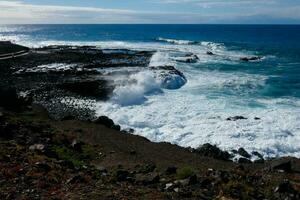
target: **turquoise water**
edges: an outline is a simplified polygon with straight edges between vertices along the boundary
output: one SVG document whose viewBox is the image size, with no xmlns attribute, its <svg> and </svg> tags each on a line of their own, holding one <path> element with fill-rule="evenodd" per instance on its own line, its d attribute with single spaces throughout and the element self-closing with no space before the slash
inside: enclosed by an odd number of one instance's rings
<svg viewBox="0 0 300 200">
<path fill-rule="evenodd" d="M 244 147 L 249 150 L 257 150 L 268 156 L 291 155 L 300 157 L 300 26 L 280 25 L 13 25 L 9 26 L 0 26 L 0 40 L 12 40 L 18 43 L 30 46 L 40 46 L 53 44 L 95 45 L 101 48 L 152 50 L 157 51 L 149 64 L 153 66 L 164 65 L 172 65 L 184 73 L 188 82 L 181 88 L 174 90 L 162 89 L 162 93 L 151 93 L 151 89 L 156 87 L 152 74 L 148 72 L 138 73 L 126 78 L 135 80 L 136 85 L 124 84 L 116 89 L 110 102 L 95 102 L 95 108 L 99 115 L 107 115 L 126 128 L 134 128 L 136 133 L 144 136 L 154 141 L 167 141 L 183 146 L 190 146 L 195 147 L 206 142 L 214 143 L 227 150 L 239 147 Z M 195 63 L 183 63 L 177 61 L 190 52 L 198 56 L 200 60 Z M 225 118 L 236 115 L 242 115 L 249 119 L 229 123 Z M 261 60 L 250 62 L 243 62 L 240 57 L 261 56 Z M 216 56 L 206 55 L 206 51 L 212 51 Z M 256 116 L 261 120 L 253 120 Z"/>
</svg>

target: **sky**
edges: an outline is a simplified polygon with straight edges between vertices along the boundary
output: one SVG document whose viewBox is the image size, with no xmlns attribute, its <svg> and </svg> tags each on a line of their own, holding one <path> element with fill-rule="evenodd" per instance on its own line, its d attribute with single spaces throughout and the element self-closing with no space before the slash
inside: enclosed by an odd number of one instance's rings
<svg viewBox="0 0 300 200">
<path fill-rule="evenodd" d="M 300 24 L 300 0 L 0 0 L 0 24 Z"/>
</svg>

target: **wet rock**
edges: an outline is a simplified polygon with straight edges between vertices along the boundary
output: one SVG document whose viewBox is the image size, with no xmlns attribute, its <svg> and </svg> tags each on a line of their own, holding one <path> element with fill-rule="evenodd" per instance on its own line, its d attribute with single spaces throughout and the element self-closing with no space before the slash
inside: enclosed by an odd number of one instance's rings
<svg viewBox="0 0 300 200">
<path fill-rule="evenodd" d="M 252 155 L 256 156 L 260 159 L 264 160 L 263 155 L 256 151 L 254 151 L 253 150 Z"/>
<path fill-rule="evenodd" d="M 276 171 L 291 172 L 292 170 L 292 164 L 290 160 L 288 161 L 281 160 L 277 161 L 274 161 L 271 165 L 272 169 Z"/>
<path fill-rule="evenodd" d="M 242 120 L 248 119 L 242 116 L 233 116 L 235 117 L 230 117 L 225 120 L 229 121 L 233 121 Z"/>
<path fill-rule="evenodd" d="M 210 51 L 207 51 L 206 54 L 209 55 L 214 55 L 214 53 Z"/>
<path fill-rule="evenodd" d="M 195 148 L 195 152 L 203 156 L 212 157 L 216 159 L 225 160 L 229 160 L 231 156 L 227 151 L 223 151 L 218 148 L 217 146 L 206 143 L 208 144 L 205 144 L 196 149 Z"/>
<path fill-rule="evenodd" d="M 254 120 L 261 120 L 261 118 L 255 117 Z"/>
<path fill-rule="evenodd" d="M 244 157 L 249 159 L 250 157 L 251 159 L 251 155 L 243 148 L 239 148 L 238 150 L 238 154 Z"/>
<path fill-rule="evenodd" d="M 171 166 L 172 167 L 168 167 L 165 172 L 166 175 L 169 175 L 176 174 L 177 170 L 177 167 Z"/>
<path fill-rule="evenodd" d="M 175 68 L 174 66 L 157 66 L 153 67 L 150 67 L 150 69 L 154 71 L 154 72 L 161 81 L 161 87 L 167 89 L 177 89 L 181 88 L 185 83 L 186 85 L 187 80 L 183 73 Z"/>
<path fill-rule="evenodd" d="M 263 58 L 259 56 L 253 56 L 251 57 L 241 57 L 240 60 L 243 61 L 249 62 L 250 61 L 255 61 L 260 60 Z"/>
<path fill-rule="evenodd" d="M 189 54 L 185 55 L 185 57 L 183 57 L 176 59 L 177 62 L 190 63 L 196 63 L 199 59 L 199 57 L 197 55 L 193 54 Z"/>
</svg>

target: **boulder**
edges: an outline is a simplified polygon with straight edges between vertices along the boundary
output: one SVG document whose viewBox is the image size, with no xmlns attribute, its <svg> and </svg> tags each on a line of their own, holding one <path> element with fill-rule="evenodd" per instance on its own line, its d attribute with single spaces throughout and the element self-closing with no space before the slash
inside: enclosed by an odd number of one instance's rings
<svg viewBox="0 0 300 200">
<path fill-rule="evenodd" d="M 218 148 L 217 146 L 207 143 L 199 147 L 195 150 L 195 152 L 203 156 L 211 157 L 216 159 L 225 160 L 229 160 L 231 156 L 227 151 L 223 151 Z"/>
<path fill-rule="evenodd" d="M 115 123 L 109 118 L 105 116 L 101 116 L 97 118 L 94 122 L 98 124 L 101 124 L 109 128 L 116 129 L 114 130 L 120 131 L 121 127 L 119 125 L 115 125 Z"/>
</svg>

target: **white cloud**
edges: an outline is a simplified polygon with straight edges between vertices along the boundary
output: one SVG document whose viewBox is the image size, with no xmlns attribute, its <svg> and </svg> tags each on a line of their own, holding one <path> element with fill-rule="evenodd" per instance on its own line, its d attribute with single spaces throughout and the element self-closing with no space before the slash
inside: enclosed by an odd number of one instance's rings
<svg viewBox="0 0 300 200">
<path fill-rule="evenodd" d="M 0 23 L 4 24 L 43 23 L 52 23 L 56 24 L 65 23 L 147 23 L 204 23 L 261 23 L 265 23 L 265 18 L 272 20 L 271 23 L 276 22 L 277 19 L 283 18 L 293 20 L 293 23 L 300 23 L 300 6 L 288 7 L 283 8 L 272 6 L 257 6 L 275 3 L 273 0 L 246 0 L 242 1 L 232 0 L 210 0 L 161 0 L 160 3 L 193 3 L 200 6 L 199 9 L 199 13 L 196 8 L 193 12 L 177 12 L 143 11 L 120 9 L 111 9 L 95 7 L 56 6 L 50 5 L 41 5 L 25 3 L 19 0 L 0 0 Z M 201 12 L 201 8 L 210 8 L 209 10 L 222 5 L 244 5 L 248 12 L 239 12 L 239 9 L 230 12 L 227 10 L 226 12 L 221 9 L 217 12 Z"/>
<path fill-rule="evenodd" d="M 78 20 L 78 23 L 83 22 L 89 20 L 96 22 L 96 20 L 99 20 L 99 23 L 104 22 L 113 23 L 117 21 L 121 22 L 130 18 L 130 15 L 138 14 L 138 12 L 130 10 L 118 9 L 110 9 L 91 7 L 85 7 L 63 6 L 41 5 L 27 4 L 23 2 L 19 1 L 4 1 L 0 0 L 0 23 L 62 23 L 77 22 L 74 19 Z"/>
</svg>

